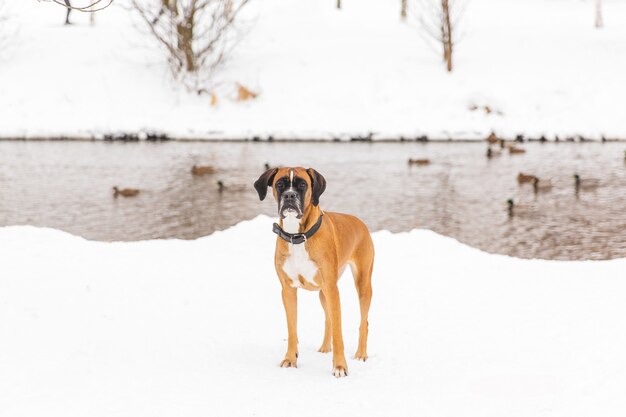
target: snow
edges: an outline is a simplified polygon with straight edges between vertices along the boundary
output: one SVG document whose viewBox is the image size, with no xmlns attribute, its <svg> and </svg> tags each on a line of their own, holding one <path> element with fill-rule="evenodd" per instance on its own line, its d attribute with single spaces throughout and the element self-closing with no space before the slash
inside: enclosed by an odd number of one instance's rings
<svg viewBox="0 0 626 417">
<path fill-rule="evenodd" d="M 377 253 L 373 278 L 374 295 L 370 318 L 369 359 L 365 364 L 348 358 L 349 376 L 341 380 L 331 376 L 331 355 L 316 352 L 323 337 L 324 316 L 316 294 L 299 290 L 299 368 L 279 369 L 286 347 L 286 328 L 279 286 L 273 267 L 274 234 L 270 233 L 273 219 L 262 216 L 194 241 L 166 240 L 125 243 L 92 242 L 55 230 L 21 226 L 0 228 L 0 415 L 5 416 L 245 416 L 381 416 L 623 416 L 626 411 L 626 346 L 624 294 L 626 260 L 569 262 L 518 259 L 487 254 L 423 229 L 399 234 L 376 232 L 373 236 Z M 358 300 L 348 270 L 340 282 L 347 358 L 356 350 L 358 331 Z"/>
<path fill-rule="evenodd" d="M 626 71 L 626 3 L 618 0 L 604 1 L 604 29 L 594 29 L 594 0 L 470 0 L 464 12 L 453 74 L 446 73 L 438 53 L 427 43 L 414 15 L 406 24 L 399 21 L 399 0 L 343 0 L 343 9 L 337 12 L 332 1 L 302 0 L 267 0 L 251 2 L 239 22 L 240 42 L 216 80 L 217 107 L 210 107 L 210 97 L 191 94 L 172 81 L 164 59 L 140 23 L 124 6 L 124 0 L 97 14 L 95 27 L 89 27 L 87 14 L 73 13 L 74 26 L 63 27 L 64 10 L 53 3 L 26 0 L 10 4 L 11 25 L 19 28 L 13 47 L 0 53 L 0 137 L 46 137 L 102 138 L 105 134 L 162 132 L 179 139 L 347 139 L 372 135 L 373 139 L 415 138 L 426 134 L 430 139 L 482 139 L 492 130 L 505 137 L 563 137 L 581 135 L 589 139 L 626 138 L 621 102 L 626 93 L 623 75 Z M 233 100 L 236 82 L 260 93 L 258 99 L 241 103 Z M 470 106 L 489 106 L 494 112 L 470 111 Z"/>
</svg>

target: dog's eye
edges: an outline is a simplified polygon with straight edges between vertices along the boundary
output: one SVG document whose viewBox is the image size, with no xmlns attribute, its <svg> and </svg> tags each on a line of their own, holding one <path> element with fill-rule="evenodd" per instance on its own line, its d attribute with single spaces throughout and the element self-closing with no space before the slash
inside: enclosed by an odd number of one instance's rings
<svg viewBox="0 0 626 417">
<path fill-rule="evenodd" d="M 276 185 L 277 190 L 278 189 L 282 189 L 284 187 L 284 183 L 280 182 L 279 181 Z"/>
<path fill-rule="evenodd" d="M 306 187 L 306 183 L 305 182 L 301 182 L 298 186 L 298 188 L 303 189 Z"/>
</svg>

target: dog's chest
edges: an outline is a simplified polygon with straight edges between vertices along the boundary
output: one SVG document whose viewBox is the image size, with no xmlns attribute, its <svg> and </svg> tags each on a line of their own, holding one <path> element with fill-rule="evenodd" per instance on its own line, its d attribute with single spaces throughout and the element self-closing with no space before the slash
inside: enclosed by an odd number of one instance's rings
<svg viewBox="0 0 626 417">
<path fill-rule="evenodd" d="M 314 278 L 318 270 L 317 265 L 309 257 L 304 244 L 294 245 L 289 243 L 289 252 L 282 267 L 283 270 L 292 281 L 291 286 L 294 287 L 301 287 L 303 286 L 299 279 L 300 275 L 305 281 L 304 285 L 308 284 L 317 287 Z"/>
<path fill-rule="evenodd" d="M 314 279 L 318 269 L 316 263 L 311 260 L 306 249 L 306 243 L 296 245 L 292 244 L 288 244 L 288 253 L 283 264 L 282 269 L 291 281 L 291 287 L 302 287 L 308 289 L 319 289 Z M 288 214 L 283 221 L 284 230 L 290 233 L 297 233 L 299 229 L 299 220 L 292 214 Z M 304 282 L 300 281 L 299 277 L 303 278 Z"/>
</svg>

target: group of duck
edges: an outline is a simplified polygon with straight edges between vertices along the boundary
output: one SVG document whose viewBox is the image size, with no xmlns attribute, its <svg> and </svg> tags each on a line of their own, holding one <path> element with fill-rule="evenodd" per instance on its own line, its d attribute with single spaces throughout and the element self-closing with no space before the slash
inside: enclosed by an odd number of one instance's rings
<svg viewBox="0 0 626 417">
<path fill-rule="evenodd" d="M 491 158 L 501 156 L 503 151 L 508 150 L 509 154 L 523 154 L 527 151 L 523 148 L 507 142 L 503 139 L 499 138 L 492 132 L 487 138 L 488 147 L 486 153 L 487 158 Z M 494 145 L 499 145 L 499 149 L 497 146 Z"/>
<path fill-rule="evenodd" d="M 517 178 L 518 184 L 532 184 L 535 193 L 550 191 L 553 188 L 552 179 L 541 179 L 537 176 L 519 172 Z M 589 191 L 597 189 L 600 185 L 600 180 L 593 178 L 583 178 L 577 173 L 573 175 L 574 181 L 574 188 L 577 195 L 582 190 Z M 529 211 L 530 207 L 523 205 L 516 204 L 512 198 L 507 200 L 507 204 L 509 215 L 513 215 L 517 212 Z"/>
<path fill-rule="evenodd" d="M 527 151 L 522 148 L 506 142 L 504 139 L 499 138 L 492 132 L 487 138 L 488 146 L 486 154 L 487 158 L 492 158 L 501 155 L 503 151 L 508 149 L 509 154 L 522 154 Z M 533 175 L 523 173 L 519 173 L 517 177 L 518 184 L 532 184 L 535 193 L 550 191 L 553 188 L 552 179 L 543 179 Z M 600 185 L 600 180 L 593 178 L 583 178 L 577 173 L 573 175 L 575 191 L 577 195 L 580 191 L 587 190 L 596 190 Z M 516 204 L 512 198 L 507 200 L 509 216 L 516 212 L 523 211 L 529 208 L 522 205 Z M 626 162 L 626 150 L 624 157 Z M 499 149 L 497 149 L 496 145 L 499 145 Z"/>
<path fill-rule="evenodd" d="M 194 165 L 191 170 L 192 175 L 197 176 L 211 175 L 216 173 L 219 171 L 215 167 L 211 166 L 200 166 Z M 243 187 L 239 185 L 226 185 L 221 179 L 216 182 L 218 192 L 222 192 L 226 190 L 235 191 L 243 191 Z"/>
<path fill-rule="evenodd" d="M 500 139 L 492 132 L 487 138 L 488 146 L 486 154 L 487 158 L 492 158 L 501 155 L 504 150 L 508 150 L 509 154 L 522 154 L 527 151 L 522 148 L 506 142 L 504 139 Z M 519 184 L 531 183 L 536 193 L 552 189 L 552 181 L 549 179 L 541 179 L 534 175 L 519 173 L 517 179 Z M 574 185 L 577 193 L 581 190 L 592 190 L 598 188 L 600 184 L 598 179 L 590 178 L 581 178 L 579 174 L 574 174 Z M 200 176 L 211 175 L 217 173 L 217 169 L 211 165 L 203 166 L 193 165 L 191 169 L 191 174 L 195 176 Z M 140 189 L 130 188 L 125 188 L 121 189 L 116 186 L 113 186 L 113 197 L 132 197 L 136 196 L 140 193 Z M 216 182 L 218 191 L 222 192 L 226 190 L 241 191 L 246 187 L 239 185 L 233 185 L 227 186 L 221 179 Z M 411 158 L 407 161 L 409 166 L 423 166 L 430 165 L 430 159 L 415 159 Z M 509 213 L 512 214 L 515 207 L 520 207 L 514 203 L 513 199 L 508 199 L 508 205 Z M 266 170 L 271 168 L 268 162 L 264 164 Z M 499 145 L 499 149 L 494 149 L 494 145 Z M 626 150 L 624 157 L 626 163 Z"/>
<path fill-rule="evenodd" d="M 215 167 L 208 165 L 205 166 L 193 165 L 191 169 L 191 174 L 194 176 L 203 176 L 216 174 L 218 171 Z M 113 195 L 115 198 L 122 197 L 134 197 L 140 194 L 141 189 L 131 188 L 123 188 L 121 189 L 114 185 L 113 190 Z M 245 187 L 241 185 L 226 185 L 221 179 L 216 182 L 218 192 L 223 192 L 227 190 L 232 191 L 244 191 Z M 267 168 L 270 164 L 265 164 Z"/>
<path fill-rule="evenodd" d="M 549 191 L 552 187 L 552 183 L 551 179 L 541 179 L 534 175 L 525 174 L 520 172 L 517 177 L 517 182 L 520 184 L 532 183 L 535 192 L 544 191 Z M 592 190 L 598 188 L 600 184 L 598 179 L 592 178 L 581 178 L 579 174 L 573 174 L 574 182 L 575 191 L 586 190 Z"/>
<path fill-rule="evenodd" d="M 493 131 L 486 139 L 488 145 L 486 154 L 487 158 L 491 158 L 499 156 L 506 150 L 510 154 L 522 154 L 526 152 L 525 149 L 498 137 Z M 531 184 L 535 193 L 546 192 L 550 191 L 553 187 L 552 179 L 540 178 L 534 175 L 519 172 L 517 176 L 517 180 L 518 184 Z M 593 178 L 582 178 L 576 172 L 573 176 L 574 181 L 573 183 L 576 194 L 584 190 L 596 190 L 600 185 L 600 180 Z M 516 204 L 512 198 L 507 201 L 509 214 L 512 215 L 516 212 L 523 211 L 529 208 L 522 205 Z M 408 160 L 408 166 L 419 166 L 428 165 L 432 162 L 428 159 L 411 159 Z M 626 163 L 626 150 L 624 157 Z"/>
</svg>

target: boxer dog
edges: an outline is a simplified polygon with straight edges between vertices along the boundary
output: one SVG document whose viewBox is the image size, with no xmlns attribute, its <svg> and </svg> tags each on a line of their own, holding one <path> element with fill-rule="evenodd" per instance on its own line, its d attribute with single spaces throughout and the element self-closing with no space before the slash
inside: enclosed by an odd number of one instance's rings
<svg viewBox="0 0 626 417">
<path fill-rule="evenodd" d="M 364 223 L 352 215 L 328 212 L 324 212 L 319 205 L 319 200 L 326 187 L 326 179 L 312 168 L 293 167 L 269 168 L 253 183 L 261 201 L 266 197 L 267 188 L 271 187 L 278 206 L 279 223 L 274 224 L 273 230 L 277 235 L 274 264 L 282 289 L 282 298 L 286 314 L 288 334 L 287 351 L 280 367 L 296 367 L 298 355 L 297 316 L 297 288 L 319 292 L 319 298 L 325 314 L 325 333 L 319 352 L 333 352 L 333 376 L 338 377 L 348 376 L 342 334 L 340 297 L 337 284 L 347 264 L 351 267 L 360 305 L 360 322 L 358 347 L 354 358 L 363 361 L 367 360 L 368 315 L 372 294 L 371 279 L 374 257 L 374 247 L 369 231 Z"/>
</svg>

